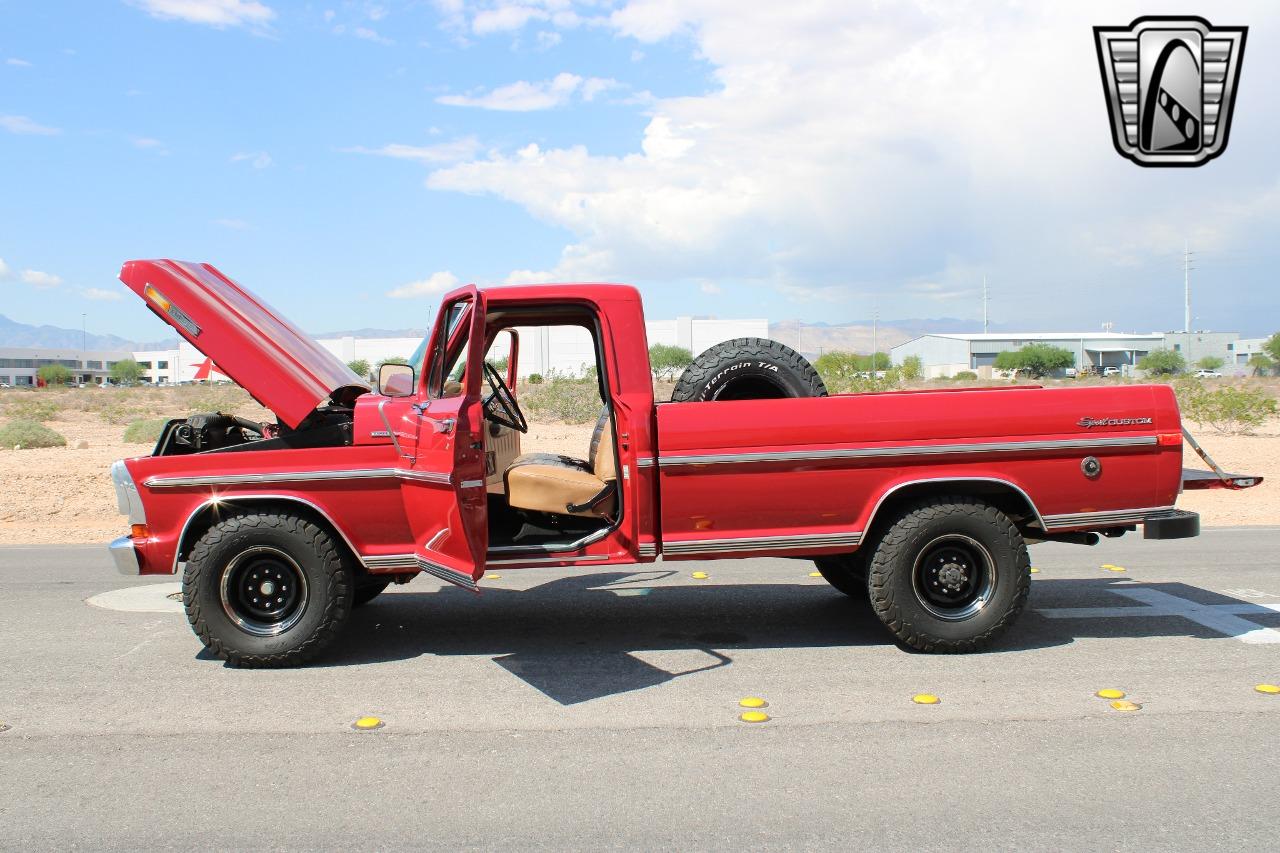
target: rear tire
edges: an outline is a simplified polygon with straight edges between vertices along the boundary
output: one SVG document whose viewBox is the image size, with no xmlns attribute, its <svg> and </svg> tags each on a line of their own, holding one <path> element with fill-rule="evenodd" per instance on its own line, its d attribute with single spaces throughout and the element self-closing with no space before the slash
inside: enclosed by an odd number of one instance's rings
<svg viewBox="0 0 1280 853">
<path fill-rule="evenodd" d="M 748 337 L 722 342 L 703 352 L 681 375 L 672 394 L 672 401 L 696 401 L 766 399 L 827 396 L 825 385 L 815 369 L 803 356 L 781 343 L 768 339 Z"/>
<path fill-rule="evenodd" d="M 832 587 L 850 597 L 864 601 L 868 599 L 867 556 L 868 549 L 860 549 L 854 553 L 820 557 L 815 560 L 816 569 Z"/>
<path fill-rule="evenodd" d="M 945 497 L 922 501 L 904 511 L 886 531 L 869 562 L 869 593 L 876 614 L 900 642 L 921 652 L 960 653 L 981 650 L 1001 635 L 1015 620 L 1025 604 L 1030 586 L 1030 563 L 1025 541 L 1013 522 L 999 510 L 983 502 L 967 497 Z"/>
<path fill-rule="evenodd" d="M 191 549 L 182 580 L 185 609 L 192 628 L 210 652 L 234 666 L 257 668 L 297 666 L 313 658 L 334 640 L 351 612 L 353 596 L 352 574 L 347 559 L 331 535 L 310 521 L 284 514 L 253 513 L 226 518 L 212 526 Z"/>
</svg>

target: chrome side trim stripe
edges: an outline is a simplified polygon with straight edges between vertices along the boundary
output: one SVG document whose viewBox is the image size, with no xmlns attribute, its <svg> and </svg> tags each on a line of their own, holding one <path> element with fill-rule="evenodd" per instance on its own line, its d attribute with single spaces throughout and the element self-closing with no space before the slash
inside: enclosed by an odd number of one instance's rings
<svg viewBox="0 0 1280 853">
<path fill-rule="evenodd" d="M 149 488 L 180 488 L 209 486 L 252 485 L 288 482 L 304 482 L 365 479 L 398 479 L 429 482 L 448 485 L 453 481 L 447 473 L 419 471 L 395 468 L 304 471 L 290 471 L 244 474 L 229 474 L 148 478 L 143 484 Z"/>
<path fill-rule="evenodd" d="M 388 555 L 360 556 L 366 568 L 419 570 L 448 582 L 472 591 L 478 591 L 478 586 L 471 577 L 425 559 L 415 554 Z"/>
<path fill-rule="evenodd" d="M 637 551 L 640 557 L 657 557 L 657 544 L 652 542 L 645 542 L 638 545 Z"/>
<path fill-rule="evenodd" d="M 652 457 L 648 457 L 636 456 L 635 463 L 637 468 L 647 468 L 654 467 L 656 460 Z"/>
<path fill-rule="evenodd" d="M 1004 453 L 1120 447 L 1156 446 L 1158 439 L 1153 435 L 1125 437 L 966 443 L 958 444 L 860 448 L 839 448 L 820 450 L 785 451 L 663 456 L 657 461 L 661 468 L 698 465 L 765 463 L 915 456 L 982 453 Z"/>
<path fill-rule="evenodd" d="M 1044 516 L 1045 528 L 1050 531 L 1060 529 L 1087 526 L 1096 526 L 1138 524 L 1144 523 L 1149 517 L 1161 515 L 1169 512 L 1176 507 L 1170 506 L 1150 508 L 1129 509 L 1050 515 Z"/>
<path fill-rule="evenodd" d="M 779 550 L 820 547 L 848 546 L 855 547 L 861 542 L 862 532 L 757 537 L 727 538 L 675 541 L 664 538 L 663 553 L 671 555 L 713 553 L 732 551 Z"/>
</svg>

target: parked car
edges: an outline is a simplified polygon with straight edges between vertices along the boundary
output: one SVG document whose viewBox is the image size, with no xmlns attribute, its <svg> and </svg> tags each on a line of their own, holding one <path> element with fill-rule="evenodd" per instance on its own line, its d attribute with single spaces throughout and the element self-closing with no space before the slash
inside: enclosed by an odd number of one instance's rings
<svg viewBox="0 0 1280 853">
<path fill-rule="evenodd" d="M 1120 367 L 1112 366 L 1107 366 L 1102 369 L 1102 376 L 1105 377 L 1120 376 L 1122 372 Z"/>
<path fill-rule="evenodd" d="M 1078 374 L 1077 368 L 1073 367 L 1068 367 L 1064 369 L 1064 376 L 1067 378 L 1077 378 Z"/>
<path fill-rule="evenodd" d="M 129 575 L 181 575 L 187 618 L 209 652 L 235 665 L 265 667 L 303 664 L 336 639 L 356 606 L 423 573 L 474 592 L 487 571 L 559 566 L 585 572 L 665 561 L 776 557 L 808 558 L 835 590 L 864 600 L 898 641 L 923 652 L 970 652 L 990 645 L 1022 612 L 1031 586 L 1028 541 L 1091 544 L 1143 528 L 1148 540 L 1198 536 L 1199 516 L 1173 506 L 1183 489 L 1254 487 L 1262 478 L 1183 469 L 1183 425 L 1169 385 L 1046 388 L 1023 386 L 830 395 L 808 361 L 778 342 L 746 337 L 714 346 L 689 365 L 668 402 L 655 402 L 640 293 L 630 286 L 594 284 L 456 289 L 444 296 L 420 363 L 382 365 L 376 391 L 333 355 L 211 265 L 165 261 L 127 262 L 120 277 L 150 308 L 272 412 L 278 423 L 261 423 L 219 411 L 168 422 L 152 454 L 114 463 L 110 475 L 131 531 L 109 546 L 117 569 Z M 528 426 L 517 391 L 519 327 L 581 328 L 592 336 L 601 414 L 582 458 L 520 451 Z M 485 359 L 499 335 L 510 335 L 505 371 Z M 447 596 L 429 596 L 435 608 L 453 603 Z"/>
<path fill-rule="evenodd" d="M 1195 374 L 1195 378 L 1222 378 L 1223 374 L 1216 370 L 1206 369 L 1199 369 Z"/>
</svg>

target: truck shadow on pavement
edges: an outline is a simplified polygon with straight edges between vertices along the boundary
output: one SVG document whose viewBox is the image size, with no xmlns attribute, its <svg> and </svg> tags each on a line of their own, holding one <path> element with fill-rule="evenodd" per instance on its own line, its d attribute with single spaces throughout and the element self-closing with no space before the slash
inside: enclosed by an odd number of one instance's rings
<svg viewBox="0 0 1280 853">
<path fill-rule="evenodd" d="M 619 573 L 562 578 L 522 591 L 488 585 L 481 596 L 450 587 L 425 593 L 394 589 L 354 613 L 342 637 L 315 666 L 347 666 L 404 660 L 426 655 L 488 656 L 505 670 L 564 706 L 654 686 L 674 679 L 731 665 L 735 650 L 894 646 L 894 641 L 867 604 L 818 584 L 644 585 L 657 579 Z M 1184 583 L 1136 583 L 1106 579 L 1034 580 L 1028 606 L 1017 623 L 987 654 L 1018 652 L 1070 644 L 1079 638 L 1187 637 L 1224 640 L 1250 628 L 1280 627 L 1280 612 Z M 679 652 L 683 667 L 668 669 L 643 658 L 645 652 Z M 1134 594 L 1157 597 L 1154 604 L 1133 599 Z"/>
</svg>

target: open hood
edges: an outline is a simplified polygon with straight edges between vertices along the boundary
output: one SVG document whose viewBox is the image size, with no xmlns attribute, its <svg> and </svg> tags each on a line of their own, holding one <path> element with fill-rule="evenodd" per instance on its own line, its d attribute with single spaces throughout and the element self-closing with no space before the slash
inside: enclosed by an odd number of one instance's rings
<svg viewBox="0 0 1280 853">
<path fill-rule="evenodd" d="M 341 361 L 251 293 L 209 264 L 162 260 L 126 261 L 119 277 L 153 311 L 263 405 L 273 411 L 282 423 L 294 429 L 318 407 L 331 402 L 347 406 L 370 387 Z"/>
</svg>

